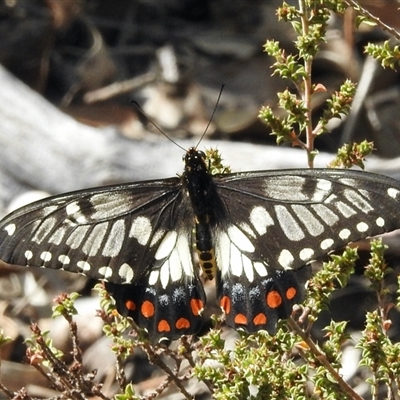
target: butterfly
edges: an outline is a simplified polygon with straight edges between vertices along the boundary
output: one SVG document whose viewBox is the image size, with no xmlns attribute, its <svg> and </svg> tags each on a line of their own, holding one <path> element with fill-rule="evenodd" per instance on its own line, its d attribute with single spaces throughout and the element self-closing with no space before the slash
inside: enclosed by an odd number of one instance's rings
<svg viewBox="0 0 400 400">
<path fill-rule="evenodd" d="M 330 169 L 303 169 L 212 174 L 205 153 L 191 147 L 184 156 L 184 173 L 180 176 L 162 180 L 154 180 L 82 190 L 52 197 L 27 205 L 11 213 L 0 222 L 0 258 L 10 264 L 58 269 L 81 273 L 91 278 L 106 281 L 106 287 L 115 299 L 117 308 L 122 315 L 129 316 L 154 339 L 175 339 L 185 334 L 196 334 L 202 327 L 206 298 L 201 277 L 215 281 L 218 302 L 224 313 L 227 326 L 252 332 L 265 330 L 272 334 L 276 332 L 277 320 L 288 318 L 294 304 L 302 301 L 304 294 L 303 266 L 350 242 L 400 228 L 400 183 L 384 176 L 359 171 Z"/>
</svg>

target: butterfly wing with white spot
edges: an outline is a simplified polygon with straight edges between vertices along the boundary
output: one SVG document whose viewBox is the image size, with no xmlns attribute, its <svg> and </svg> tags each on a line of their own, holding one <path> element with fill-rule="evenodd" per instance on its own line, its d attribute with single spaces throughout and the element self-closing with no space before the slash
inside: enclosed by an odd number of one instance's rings
<svg viewBox="0 0 400 400">
<path fill-rule="evenodd" d="M 116 300 L 118 311 L 123 315 L 132 317 L 140 327 L 144 328 L 150 333 L 150 337 L 158 340 L 164 338 L 175 339 L 185 334 L 192 334 L 199 331 L 203 323 L 201 315 L 205 304 L 205 296 L 202 284 L 198 275 L 198 269 L 193 269 L 192 250 L 191 240 L 192 240 L 191 230 L 183 227 L 179 231 L 170 229 L 159 244 L 155 256 L 155 262 L 150 273 L 138 279 L 134 283 L 127 285 L 117 285 L 110 283 L 106 283 L 106 287 Z"/>
<path fill-rule="evenodd" d="M 255 249 L 249 253 L 252 260 L 262 260 L 271 268 L 288 270 L 295 269 L 349 243 L 396 229 L 400 226 L 400 182 L 378 175 L 356 171 L 329 169 L 312 169 L 291 171 L 265 171 L 246 174 L 219 175 L 215 180 L 218 193 L 225 207 L 229 223 L 242 232 L 248 243 Z M 236 238 L 239 244 L 243 242 L 237 233 Z"/>
<path fill-rule="evenodd" d="M 169 231 L 192 223 L 193 219 L 190 213 L 190 205 L 182 195 L 180 179 L 176 178 L 162 181 L 154 181 L 107 187 L 75 192 L 42 200 L 28 205 L 10 214 L 0 222 L 0 258 L 7 263 L 19 265 L 63 269 L 73 272 L 79 272 L 94 279 L 103 279 L 118 284 L 127 283 L 148 274 L 155 262 L 155 257 L 160 244 Z"/>
<path fill-rule="evenodd" d="M 400 185 L 397 181 L 377 175 L 350 171 L 323 169 L 325 170 L 271 171 L 216 176 L 215 180 L 217 191 L 225 209 L 225 216 L 214 232 L 216 261 L 219 269 L 217 285 L 220 304 L 226 315 L 227 324 L 235 328 L 242 327 L 250 332 L 262 329 L 275 333 L 277 320 L 289 316 L 293 305 L 302 301 L 304 292 L 303 286 L 310 271 L 302 266 L 350 242 L 400 228 Z"/>
</svg>

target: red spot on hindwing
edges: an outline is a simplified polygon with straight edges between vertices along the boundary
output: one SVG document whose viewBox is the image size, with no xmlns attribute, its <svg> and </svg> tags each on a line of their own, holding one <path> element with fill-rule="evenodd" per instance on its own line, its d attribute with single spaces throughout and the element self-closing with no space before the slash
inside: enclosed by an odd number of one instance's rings
<svg viewBox="0 0 400 400">
<path fill-rule="evenodd" d="M 160 320 L 157 326 L 158 332 L 170 332 L 171 330 L 170 324 L 164 319 L 165 320 Z"/>
<path fill-rule="evenodd" d="M 177 320 L 175 325 L 177 329 L 186 329 L 190 328 L 190 321 L 187 319 L 182 317 Z"/>
<path fill-rule="evenodd" d="M 296 288 L 292 287 L 291 287 L 286 290 L 286 298 L 289 300 L 291 300 L 296 296 L 297 292 Z"/>
<path fill-rule="evenodd" d="M 126 300 L 125 305 L 126 308 L 131 311 L 135 311 L 137 307 L 135 302 L 132 300 Z"/>
<path fill-rule="evenodd" d="M 267 322 L 267 318 L 265 314 L 263 313 L 258 313 L 253 319 L 254 326 L 255 325 L 265 325 Z"/>
<path fill-rule="evenodd" d="M 282 298 L 278 291 L 273 290 L 269 292 L 268 292 L 266 296 L 266 301 L 267 305 L 271 308 L 278 308 L 282 303 Z"/>
<path fill-rule="evenodd" d="M 245 315 L 243 314 L 237 314 L 234 319 L 234 322 L 239 325 L 247 325 L 247 319 Z"/>
<path fill-rule="evenodd" d="M 154 316 L 155 309 L 154 305 L 151 301 L 147 300 L 145 301 L 144 301 L 141 307 L 141 312 L 144 317 L 149 318 Z"/>
<path fill-rule="evenodd" d="M 220 301 L 220 306 L 226 315 L 227 315 L 230 313 L 231 309 L 231 301 L 229 297 L 227 296 L 223 296 Z"/>
<path fill-rule="evenodd" d="M 202 300 L 194 298 L 190 300 L 190 305 L 193 315 L 198 316 L 200 315 L 204 308 L 204 304 Z"/>
</svg>

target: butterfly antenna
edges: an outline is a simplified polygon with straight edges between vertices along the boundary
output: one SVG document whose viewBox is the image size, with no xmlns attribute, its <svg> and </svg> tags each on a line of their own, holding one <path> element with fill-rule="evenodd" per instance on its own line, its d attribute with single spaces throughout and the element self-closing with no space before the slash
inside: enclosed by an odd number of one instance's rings
<svg viewBox="0 0 400 400">
<path fill-rule="evenodd" d="M 150 118 L 137 101 L 133 100 L 129 101 L 134 104 L 139 110 L 142 114 L 158 131 L 165 137 L 174 144 L 181 149 L 186 152 L 186 149 L 179 144 L 166 134 L 154 121 Z"/>
<path fill-rule="evenodd" d="M 210 118 L 208 123 L 204 131 L 195 147 L 196 150 L 203 139 L 212 121 L 219 104 L 220 100 L 225 84 L 222 84 L 221 87 L 217 100 Z"/>
</svg>

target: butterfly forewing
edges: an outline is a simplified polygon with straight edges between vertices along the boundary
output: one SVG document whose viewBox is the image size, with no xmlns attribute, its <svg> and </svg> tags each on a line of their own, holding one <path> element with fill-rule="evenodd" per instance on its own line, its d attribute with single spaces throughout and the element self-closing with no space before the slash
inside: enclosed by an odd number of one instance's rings
<svg viewBox="0 0 400 400">
<path fill-rule="evenodd" d="M 43 200 L 16 211 L 2 221 L 0 235 L 0 253 L 3 260 L 12 264 L 66 269 L 73 272 L 80 272 L 94 279 L 104 279 L 117 283 L 131 282 L 136 276 L 146 275 L 154 263 L 154 259 L 158 246 L 167 233 L 172 229 L 177 228 L 178 212 L 183 214 L 182 209 L 178 210 L 175 205 L 182 195 L 178 177 L 161 182 L 152 182 L 103 188 L 72 193 Z"/>
<path fill-rule="evenodd" d="M 215 180 L 218 192 L 229 216 L 228 224 L 240 230 L 251 244 L 252 249 L 249 253 L 253 259 L 258 259 L 276 269 L 297 269 L 309 261 L 317 259 L 323 255 L 348 243 L 396 229 L 400 227 L 400 185 L 397 181 L 378 175 L 346 170 L 318 169 L 292 171 L 270 171 L 217 176 Z M 232 235 L 240 241 L 241 234 Z M 221 270 L 225 269 L 224 265 L 220 265 Z"/>
</svg>

